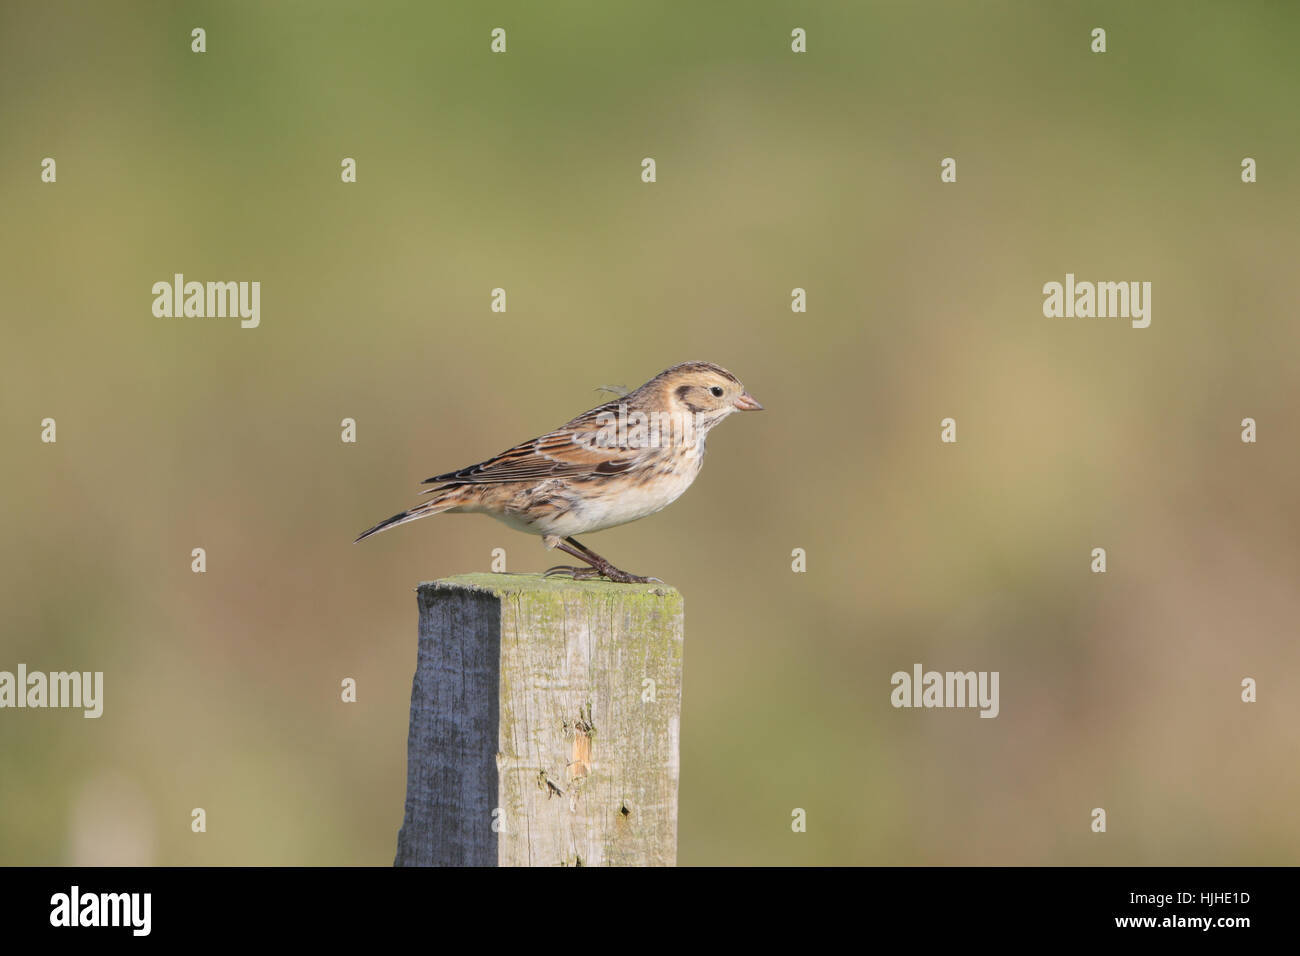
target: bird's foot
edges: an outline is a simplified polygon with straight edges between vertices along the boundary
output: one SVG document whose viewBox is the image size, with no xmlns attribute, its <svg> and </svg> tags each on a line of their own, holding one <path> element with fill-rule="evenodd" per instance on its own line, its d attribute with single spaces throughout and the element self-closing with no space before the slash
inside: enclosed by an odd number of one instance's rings
<svg viewBox="0 0 1300 956">
<path fill-rule="evenodd" d="M 659 578 L 635 575 L 617 568 L 609 564 L 605 564 L 599 567 L 590 567 L 582 568 L 571 566 L 559 566 L 553 567 L 544 572 L 544 576 L 558 575 L 571 577 L 575 580 L 591 580 L 602 577 L 616 583 L 664 583 Z"/>
<path fill-rule="evenodd" d="M 619 583 L 635 583 L 639 584 L 652 583 L 665 583 L 660 579 L 656 577 L 635 575 L 617 568 L 612 565 L 606 565 L 600 570 L 600 574 L 612 581 Z"/>
<path fill-rule="evenodd" d="M 586 567 L 564 566 L 555 566 L 546 570 L 543 575 L 545 577 L 556 576 L 563 576 L 570 577 L 576 580 L 582 580 L 592 578 L 597 576 L 597 572 L 594 568 Z"/>
</svg>

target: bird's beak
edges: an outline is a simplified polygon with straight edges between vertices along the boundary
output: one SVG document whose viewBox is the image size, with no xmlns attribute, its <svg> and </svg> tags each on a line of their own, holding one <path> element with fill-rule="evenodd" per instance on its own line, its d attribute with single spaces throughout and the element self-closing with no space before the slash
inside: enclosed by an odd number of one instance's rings
<svg viewBox="0 0 1300 956">
<path fill-rule="evenodd" d="M 746 391 L 734 402 L 734 407 L 739 410 L 743 411 L 758 410 L 763 410 L 764 407 Z"/>
</svg>

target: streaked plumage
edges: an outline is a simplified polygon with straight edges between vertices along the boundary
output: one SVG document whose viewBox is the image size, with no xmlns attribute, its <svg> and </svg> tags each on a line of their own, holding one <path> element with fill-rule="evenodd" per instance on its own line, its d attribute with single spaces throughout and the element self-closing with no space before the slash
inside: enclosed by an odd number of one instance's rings
<svg viewBox="0 0 1300 956">
<path fill-rule="evenodd" d="M 611 528 L 657 512 L 675 500 L 690 486 L 702 467 L 707 432 L 732 412 L 762 409 L 732 374 L 712 363 L 691 362 L 669 368 L 630 394 L 587 411 L 555 430 L 519 445 L 475 465 L 427 479 L 429 501 L 377 524 L 357 539 L 427 516 L 444 512 L 489 514 L 517 530 L 540 535 L 547 547 L 556 547 L 590 564 L 591 568 L 553 568 L 550 573 L 571 573 L 577 578 L 604 576 L 619 581 L 643 581 L 648 579 L 621 571 L 573 539 L 573 535 Z M 645 430 L 638 430 L 639 415 L 646 418 Z"/>
</svg>

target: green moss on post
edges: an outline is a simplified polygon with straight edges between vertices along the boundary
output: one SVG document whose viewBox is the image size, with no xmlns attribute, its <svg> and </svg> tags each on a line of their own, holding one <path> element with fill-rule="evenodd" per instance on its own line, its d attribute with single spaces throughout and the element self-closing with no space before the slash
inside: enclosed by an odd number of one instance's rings
<svg viewBox="0 0 1300 956">
<path fill-rule="evenodd" d="M 419 585 L 419 653 L 412 695 L 406 808 L 395 861 L 399 865 L 670 865 L 675 863 L 684 606 L 678 591 L 660 584 L 630 585 L 513 574 L 466 574 Z"/>
</svg>

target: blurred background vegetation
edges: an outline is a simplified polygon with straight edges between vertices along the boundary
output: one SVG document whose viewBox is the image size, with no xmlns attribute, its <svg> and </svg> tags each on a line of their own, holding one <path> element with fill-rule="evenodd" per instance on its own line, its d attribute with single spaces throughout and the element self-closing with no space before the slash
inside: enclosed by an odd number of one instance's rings
<svg viewBox="0 0 1300 956">
<path fill-rule="evenodd" d="M 553 564 L 538 542 L 481 517 L 440 517 L 353 546 L 356 533 L 411 503 L 425 476 L 472 463 L 597 404 L 596 385 L 637 385 L 671 363 L 700 358 L 725 364 L 768 406 L 715 432 L 701 480 L 670 510 L 586 542 L 625 567 L 663 577 L 686 595 L 687 640 L 679 853 L 682 864 L 1295 863 L 1300 845 L 1300 644 L 1296 230 L 1300 183 L 1298 7 L 1280 3 L 372 3 L 81 3 L 11 0 L 0 7 L 0 268 L 4 330 L 0 377 L 5 493 L 0 500 L 0 668 L 104 670 L 105 715 L 95 722 L 70 711 L 0 712 L 0 863 L 390 864 L 401 818 L 418 581 L 487 567 L 497 546 L 515 571 Z M 889 676 L 912 666 L 1001 671 L 1001 716 L 891 709 Z M 1153 322 L 1043 318 L 1041 286 L 1069 272 L 1083 279 L 1152 281 Z M 178 271 L 195 280 L 260 280 L 262 323 L 153 317 L 150 286 Z M 507 28 L 508 54 L 489 55 L 489 30 Z M 1090 809 L 1109 810 L 1108 835 L 1089 832 Z M 959 182 L 940 185 L 939 160 L 957 158 Z M 1238 440 L 1244 416 L 1260 422 L 1257 446 Z M 1259 680 L 1259 703 L 1239 702 L 1242 677 Z M 1109 573 L 1088 573 L 1095 546 L 1108 548 Z M 938 442 L 944 416 L 958 420 L 958 445 Z M 342 157 L 357 158 L 358 184 L 339 183 Z M 1259 183 L 1240 183 L 1242 157 L 1259 160 Z M 190 833 L 190 808 L 207 809 L 208 834 Z M 358 679 L 358 704 L 339 703 L 343 677 Z M 794 286 L 809 290 L 806 317 L 788 308 Z M 808 30 L 808 54 L 789 52 L 792 27 Z M 1088 52 L 1094 26 L 1108 29 L 1108 53 Z M 45 416 L 58 419 L 58 444 L 38 442 Z M 38 181 L 44 156 L 58 160 L 58 184 Z M 190 573 L 191 548 L 207 548 L 208 573 Z M 358 420 L 358 444 L 340 442 L 341 418 Z M 644 156 L 658 160 L 658 183 L 639 182 Z M 190 53 L 192 27 L 206 28 L 208 53 Z M 792 548 L 808 549 L 808 573 L 791 573 Z M 508 289 L 508 313 L 488 311 L 496 286 Z M 808 833 L 791 833 L 792 808 L 808 810 Z"/>
</svg>

